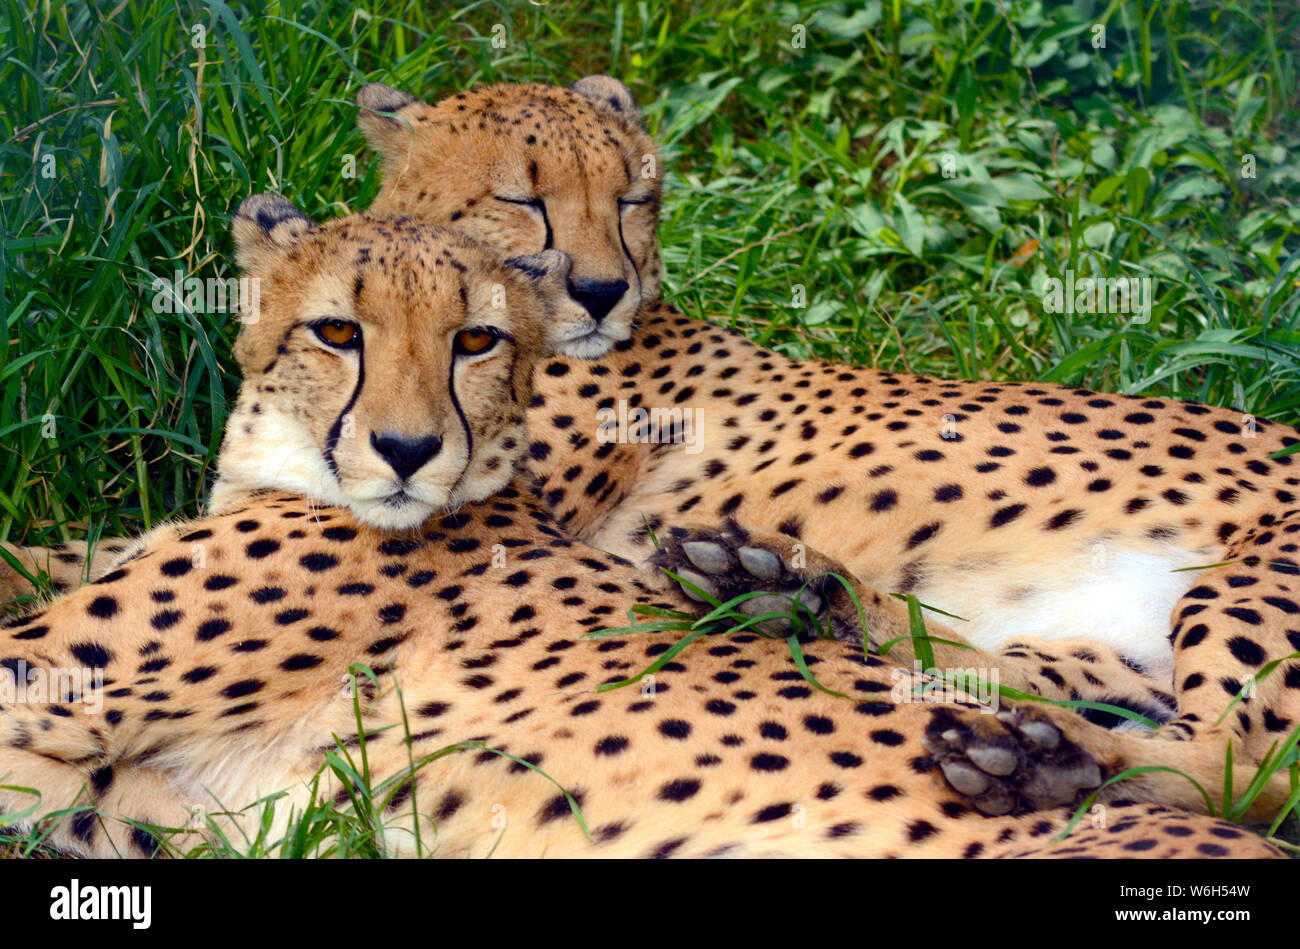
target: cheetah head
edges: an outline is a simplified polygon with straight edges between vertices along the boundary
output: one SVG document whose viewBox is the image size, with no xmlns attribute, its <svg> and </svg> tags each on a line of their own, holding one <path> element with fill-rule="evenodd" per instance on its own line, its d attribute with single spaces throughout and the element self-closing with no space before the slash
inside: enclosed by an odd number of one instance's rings
<svg viewBox="0 0 1300 949">
<path fill-rule="evenodd" d="M 629 338 L 638 307 L 659 297 L 661 268 L 656 228 L 661 191 L 660 157 L 641 124 L 641 112 L 626 85 L 605 75 L 582 78 L 571 89 L 535 84 L 503 84 L 472 90 L 430 105 L 380 83 L 366 85 L 357 94 L 359 124 L 381 159 L 384 183 L 371 209 L 375 213 L 408 215 L 437 224 L 452 223 L 505 258 L 557 247 L 574 260 L 567 291 L 581 305 L 580 318 L 559 332 L 558 352 L 584 359 L 601 355 L 617 342 Z"/>
<path fill-rule="evenodd" d="M 490 496 L 507 483 L 527 443 L 525 421 L 533 363 L 554 349 L 550 328 L 575 318 L 566 287 L 570 261 L 561 251 L 549 250 L 504 263 L 461 234 L 408 220 L 355 215 L 316 226 L 283 198 L 262 194 L 243 201 L 232 222 L 236 257 L 251 290 L 240 299 L 244 324 L 234 347 L 244 380 L 224 438 L 211 505 L 217 513 L 257 488 L 286 490 L 349 508 L 361 521 L 387 531 L 413 528 L 435 513 Z"/>
</svg>

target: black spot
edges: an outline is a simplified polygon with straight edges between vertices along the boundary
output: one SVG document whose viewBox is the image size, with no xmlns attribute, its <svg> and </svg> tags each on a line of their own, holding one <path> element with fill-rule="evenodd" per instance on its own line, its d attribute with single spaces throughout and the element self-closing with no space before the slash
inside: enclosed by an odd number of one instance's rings
<svg viewBox="0 0 1300 949">
<path fill-rule="evenodd" d="M 233 683 L 222 690 L 221 695 L 226 698 L 237 698 L 256 693 L 264 687 L 265 683 L 259 680 L 253 679 L 248 679 Z"/>
<path fill-rule="evenodd" d="M 91 616 L 102 619 L 108 619 L 114 616 L 118 612 L 119 608 L 117 601 L 114 597 L 108 596 L 100 596 L 93 600 L 87 609 L 87 611 Z"/>
<path fill-rule="evenodd" d="M 231 623 L 223 619 L 211 619 L 202 623 L 198 628 L 196 632 L 196 637 L 198 641 L 209 641 L 226 632 L 231 628 Z"/>
<path fill-rule="evenodd" d="M 245 551 L 247 556 L 252 559 L 262 559 L 276 552 L 280 547 L 280 543 L 276 540 L 264 538 L 252 542 L 246 546 Z"/>
<path fill-rule="evenodd" d="M 162 564 L 159 571 L 164 575 L 170 577 L 180 577 L 190 572 L 192 568 L 192 564 L 190 560 L 185 558 L 177 558 L 166 561 Z"/>
<path fill-rule="evenodd" d="M 792 811 L 792 805 L 788 803 L 779 803 L 765 807 L 755 814 L 752 819 L 752 823 L 763 823 L 781 819 L 789 815 Z"/>
<path fill-rule="evenodd" d="M 918 842 L 926 839 L 938 833 L 938 829 L 928 821 L 922 820 L 912 822 L 908 825 L 907 830 L 909 839 L 913 842 Z"/>
<path fill-rule="evenodd" d="M 594 750 L 596 755 L 613 755 L 623 752 L 629 745 L 629 740 L 626 736 L 618 735 L 614 735 L 602 739 L 596 743 Z"/>
<path fill-rule="evenodd" d="M 960 500 L 963 496 L 963 490 L 959 484 L 949 484 L 940 487 L 935 490 L 934 499 L 939 502 L 944 503 Z"/>
<path fill-rule="evenodd" d="M 1050 467 L 1040 467 L 1029 470 L 1024 479 L 1027 485 L 1038 487 L 1049 485 L 1053 483 L 1056 479 L 1056 474 Z"/>
<path fill-rule="evenodd" d="M 314 553 L 303 556 L 299 560 L 299 564 L 305 569 L 311 572 L 322 572 L 337 566 L 338 560 L 334 557 L 330 555 L 322 553 Z"/>
<path fill-rule="evenodd" d="M 70 649 L 73 656 L 83 667 L 92 668 L 102 668 L 107 667 L 114 655 L 103 646 L 91 641 L 72 645 Z"/>
<path fill-rule="evenodd" d="M 1262 665 L 1266 658 L 1265 652 L 1259 645 L 1249 638 L 1238 636 L 1229 640 L 1227 644 L 1230 651 L 1235 658 L 1244 664 L 1255 666 Z"/>
<path fill-rule="evenodd" d="M 688 738 L 691 733 L 692 729 L 690 724 L 682 720 L 676 720 L 670 719 L 660 723 L 658 727 L 659 732 L 666 737 L 681 740 Z"/>
<path fill-rule="evenodd" d="M 1063 529 L 1085 514 L 1081 509 L 1067 509 L 1053 516 L 1046 524 L 1046 529 L 1051 530 L 1058 530 Z"/>
<path fill-rule="evenodd" d="M 323 663 L 323 658 L 315 655 L 299 653 L 291 656 L 280 663 L 280 668 L 286 671 L 298 671 L 313 668 Z"/>
<path fill-rule="evenodd" d="M 1016 519 L 1026 510 L 1027 506 L 1023 504 L 1015 504 L 996 510 L 990 521 L 990 526 L 996 528 L 1004 525 Z"/>
<path fill-rule="evenodd" d="M 942 526 L 941 523 L 935 522 L 922 527 L 915 531 L 909 538 L 906 544 L 907 549 L 912 549 L 931 539 L 938 533 Z"/>
<path fill-rule="evenodd" d="M 662 785 L 657 793 L 658 799 L 667 801 L 680 802 L 687 800 L 695 795 L 700 790 L 701 782 L 695 779 L 678 779 Z"/>
</svg>

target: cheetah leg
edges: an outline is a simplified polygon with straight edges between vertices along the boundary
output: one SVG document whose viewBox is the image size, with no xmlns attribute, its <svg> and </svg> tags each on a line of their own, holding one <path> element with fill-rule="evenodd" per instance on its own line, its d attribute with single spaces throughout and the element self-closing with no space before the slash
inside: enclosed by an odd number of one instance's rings
<svg viewBox="0 0 1300 949">
<path fill-rule="evenodd" d="M 1223 779 L 1225 744 L 1215 741 L 1182 742 L 1162 740 L 1164 728 L 1152 734 L 1110 731 L 1059 707 L 1026 703 L 1004 708 L 994 716 L 972 703 L 937 705 L 931 712 L 922 743 L 949 785 L 983 813 L 997 815 L 1077 803 L 1107 780 L 1134 769 L 1155 768 L 1102 787 L 1099 800 L 1106 802 L 1126 799 L 1166 804 L 1205 814 L 1207 796 L 1218 814 L 1224 810 Z M 1245 817 L 1261 821 L 1273 818 L 1291 792 L 1285 773 L 1268 781 Z"/>
<path fill-rule="evenodd" d="M 1229 564 L 1205 573 L 1177 604 L 1173 613 L 1174 683 L 1180 716 L 1161 732 L 1163 737 L 1196 743 L 1209 742 L 1220 749 L 1220 760 L 1228 740 L 1234 745 L 1234 782 L 1240 791 L 1274 743 L 1282 743 L 1300 722 L 1300 660 L 1289 658 L 1300 652 L 1300 547 L 1300 511 L 1289 511 L 1281 517 L 1266 515 L 1229 550 Z M 1244 688 L 1244 698 L 1235 701 Z"/>
<path fill-rule="evenodd" d="M 981 705 L 959 693 L 960 704 L 937 704 L 931 711 L 923 743 L 949 785 L 981 812 L 991 816 L 1032 811 L 1079 802 L 1107 779 L 1138 767 L 1153 766 L 1182 771 L 1207 789 L 1216 808 L 1221 807 L 1223 747 L 1209 744 L 1195 746 L 1158 740 L 1143 733 L 1110 731 L 1064 708 L 1034 703 Z M 790 596 L 795 596 L 820 618 L 828 619 L 838 638 L 861 641 L 856 608 L 839 582 L 823 574 L 834 573 L 848 578 L 864 607 L 877 606 L 866 616 L 873 643 L 908 634 L 905 615 L 885 613 L 841 565 L 811 550 L 797 567 L 784 558 L 791 541 L 780 535 L 763 535 L 729 523 L 724 527 L 671 529 L 650 561 L 719 600 L 758 590 L 775 594 L 769 603 L 763 595 L 745 602 L 751 613 L 791 612 Z M 1171 771 L 1154 771 L 1131 777 L 1104 790 L 1102 800 L 1128 799 L 1170 804 L 1204 813 L 1207 804 L 1194 785 Z M 994 668 L 999 657 L 935 643 L 936 664 L 943 668 Z M 1284 781 L 1275 781 L 1265 789 L 1254 815 L 1270 816 L 1289 793 Z M 1013 657 L 1005 669 L 1024 669 L 1024 659 Z M 958 639 L 947 630 L 929 629 L 931 636 Z M 784 634 L 789 623 L 767 632 Z M 1006 684 L 1023 688 L 1018 680 Z"/>
<path fill-rule="evenodd" d="M 889 642 L 888 658 L 908 666 L 917 661 L 906 604 L 864 585 L 838 562 L 783 535 L 752 531 L 733 522 L 721 528 L 696 526 L 670 529 L 662 540 L 662 549 L 650 558 L 650 565 L 667 569 L 723 601 L 746 592 L 768 591 L 774 595 L 753 598 L 739 608 L 753 613 L 791 610 L 790 597 L 798 597 L 843 640 L 861 641 L 862 620 L 844 587 L 829 574 L 846 577 L 862 605 L 871 645 L 876 649 Z M 935 669 L 959 675 L 961 681 L 1006 686 L 1049 699 L 1083 701 L 1120 706 L 1159 724 L 1169 720 L 1177 703 L 1164 685 L 1124 662 L 1112 649 L 1092 643 L 1019 637 L 991 655 L 969 645 L 959 633 L 927 616 L 923 617 L 935 656 Z M 1131 720 L 1100 709 L 1079 708 L 1085 718 L 1113 728 Z M 767 632 L 786 633 L 789 623 Z"/>
<path fill-rule="evenodd" d="M 1149 735 L 1098 733 L 1061 719 L 1062 736 L 1089 754 L 1109 777 L 1134 767 L 1153 766 L 1179 771 L 1142 774 L 1114 785 L 1113 794 L 1140 800 L 1153 800 L 1203 811 L 1204 797 L 1186 777 L 1198 782 L 1220 810 L 1224 805 L 1225 764 L 1230 750 L 1233 764 L 1230 804 L 1239 799 L 1272 747 L 1283 742 L 1300 721 L 1300 659 L 1289 658 L 1300 652 L 1300 564 L 1297 558 L 1300 510 L 1278 515 L 1266 514 L 1227 551 L 1227 564 L 1204 573 L 1174 608 L 1171 635 L 1174 657 L 1173 685 L 1177 717 Z M 1274 774 L 1246 814 L 1249 819 L 1272 820 L 1290 792 L 1287 774 Z M 960 759 L 966 745 L 988 740 L 989 725 L 980 730 L 948 729 L 950 742 L 935 741 L 939 758 L 955 750 Z M 966 781 L 971 789 L 980 785 L 979 778 Z M 967 777 L 958 765 L 958 780 Z"/>
<path fill-rule="evenodd" d="M 794 598 L 843 641 L 862 642 L 864 620 L 870 645 L 875 651 L 888 644 L 887 658 L 910 667 L 917 659 L 906 605 L 863 584 L 840 563 L 804 545 L 795 550 L 793 540 L 786 535 L 750 530 L 732 522 L 722 527 L 698 526 L 671 528 L 661 540 L 662 547 L 649 559 L 649 566 L 668 570 L 722 602 L 744 593 L 764 593 L 741 603 L 738 610 L 751 616 L 771 612 L 791 613 Z M 938 669 L 991 670 L 999 665 L 999 659 L 970 645 L 958 634 L 927 616 L 925 622 Z M 1016 663 L 1010 663 L 1001 683 L 1024 691 L 1039 692 L 1039 685 Z M 770 634 L 787 635 L 791 623 L 770 618 L 759 625 Z M 845 578 L 863 609 L 862 616 L 838 577 Z M 698 600 L 700 596 L 683 584 L 685 594 Z"/>
<path fill-rule="evenodd" d="M 43 547 L 21 547 L 6 543 L 0 545 L 20 562 L 29 574 L 48 577 L 50 585 L 55 592 L 64 593 L 106 575 L 118 561 L 136 547 L 132 540 L 115 538 L 102 540 L 92 549 L 87 541 L 74 541 Z M 28 579 L 12 567 L 7 560 L 0 558 L 0 604 L 25 597 L 30 597 L 37 592 Z"/>
<path fill-rule="evenodd" d="M 146 857 L 155 855 L 161 847 L 157 838 L 142 825 L 170 829 L 183 828 L 192 815 L 178 789 L 158 772 L 143 767 L 103 768 L 92 771 L 13 747 L 0 747 L 0 812 L 4 823 L 24 833 L 35 824 L 50 820 L 48 842 L 61 852 L 92 857 Z M 181 838 L 169 835 L 169 842 L 180 843 Z"/>
<path fill-rule="evenodd" d="M 1074 816 L 1071 808 L 1039 815 L 1027 826 L 1022 818 L 987 819 L 980 833 L 982 840 L 968 849 L 968 855 L 984 858 L 1087 858 L 1200 859 L 1208 858 L 1263 859 L 1286 859 L 1285 854 L 1256 834 L 1226 822 L 1157 805 L 1131 803 L 1111 806 L 1095 805 L 1062 841 L 1056 838 Z"/>
<path fill-rule="evenodd" d="M 1141 716 L 1157 727 L 1172 720 L 1177 711 L 1177 701 L 1165 678 L 1157 678 L 1123 658 L 1113 649 L 1090 641 L 1051 640 L 1032 637 L 1019 637 L 1002 645 L 997 652 L 997 670 L 1004 675 L 1008 669 L 1017 669 L 1032 681 L 1034 691 L 1047 698 L 1094 703 L 1123 709 Z M 1076 711 L 1090 721 L 1108 728 L 1142 728 L 1142 724 L 1118 712 L 1087 706 L 1077 706 Z"/>
</svg>

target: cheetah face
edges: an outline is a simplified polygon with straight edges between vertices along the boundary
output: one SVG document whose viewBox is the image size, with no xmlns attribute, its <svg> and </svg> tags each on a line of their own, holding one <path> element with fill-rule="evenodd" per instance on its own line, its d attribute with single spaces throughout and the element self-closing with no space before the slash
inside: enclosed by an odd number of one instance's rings
<svg viewBox="0 0 1300 949">
<path fill-rule="evenodd" d="M 573 318 L 566 288 L 569 260 L 555 249 L 500 265 L 487 251 L 459 234 L 408 221 L 357 215 L 315 227 L 284 199 L 263 194 L 244 201 L 234 219 L 235 254 L 245 274 L 258 282 L 257 312 L 248 310 L 235 350 L 245 379 L 222 446 L 213 510 L 252 489 L 280 488 L 349 508 L 364 522 L 388 531 L 413 528 L 435 513 L 490 496 L 506 485 L 527 442 L 524 419 L 534 361 L 554 348 L 548 328 Z"/>
<path fill-rule="evenodd" d="M 435 224 L 451 223 L 506 258 L 558 248 L 574 261 L 567 285 L 570 299 L 579 305 L 574 322 L 556 330 L 558 352 L 583 359 L 601 355 L 617 342 L 629 338 L 638 307 L 657 298 L 662 284 L 656 227 L 661 193 L 659 156 L 640 123 L 640 110 L 624 83 L 608 77 L 592 75 L 568 89 L 533 84 L 504 84 L 466 92 L 431 105 L 382 84 L 369 84 L 358 92 L 359 124 L 381 159 L 385 183 L 371 210 L 377 213 L 409 215 Z"/>
</svg>

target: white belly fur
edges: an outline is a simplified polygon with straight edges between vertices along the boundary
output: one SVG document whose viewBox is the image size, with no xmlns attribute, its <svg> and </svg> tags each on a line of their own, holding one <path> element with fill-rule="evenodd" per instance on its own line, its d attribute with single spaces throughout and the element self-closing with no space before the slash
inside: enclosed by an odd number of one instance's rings
<svg viewBox="0 0 1300 949">
<path fill-rule="evenodd" d="M 1097 542 L 1081 551 L 1065 552 L 1062 558 L 999 564 L 992 571 L 935 569 L 913 592 L 922 602 L 965 618 L 969 622 L 938 618 L 982 650 L 993 651 L 1012 639 L 1027 636 L 1053 640 L 1082 639 L 1108 646 L 1162 680 L 1172 678 L 1172 649 L 1169 639 L 1171 613 L 1179 598 L 1195 584 L 1202 571 L 1179 569 L 1212 565 L 1218 552 L 1162 546 L 1141 551 L 1112 549 Z"/>
</svg>

